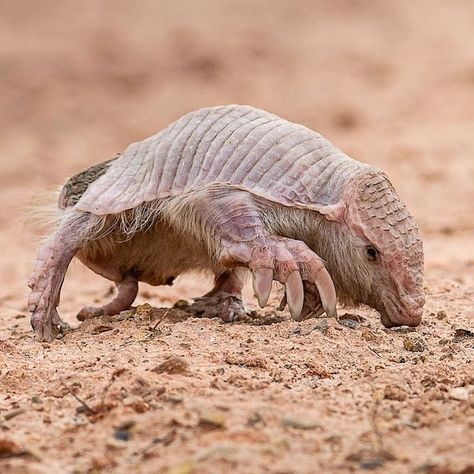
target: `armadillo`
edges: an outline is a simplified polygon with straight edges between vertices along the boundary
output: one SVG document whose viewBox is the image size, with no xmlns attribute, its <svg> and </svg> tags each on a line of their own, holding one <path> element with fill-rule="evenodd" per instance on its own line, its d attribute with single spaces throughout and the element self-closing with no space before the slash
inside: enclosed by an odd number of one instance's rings
<svg viewBox="0 0 474 474">
<path fill-rule="evenodd" d="M 424 303 L 423 278 L 423 246 L 417 224 L 397 194 L 386 174 L 377 168 L 350 158 L 321 135 L 303 126 L 250 106 L 228 105 L 201 109 L 187 114 L 153 136 L 130 145 L 118 157 L 90 168 L 70 178 L 59 193 L 57 225 L 39 249 L 36 265 L 29 282 L 31 292 L 28 303 L 32 326 L 39 340 L 51 340 L 64 325 L 57 311 L 61 287 L 69 264 L 75 256 L 91 270 L 116 283 L 118 293 L 113 300 L 101 307 L 85 307 L 77 314 L 80 320 L 104 314 L 116 314 L 131 307 L 137 295 L 139 281 L 155 285 L 170 285 L 178 275 L 196 270 L 210 271 L 214 276 L 214 288 L 195 302 L 203 314 L 218 315 L 229 322 L 243 313 L 241 294 L 247 273 L 252 275 L 254 293 L 261 308 L 267 305 L 274 280 L 285 288 L 281 309 L 287 308 L 295 320 L 321 316 L 336 317 L 336 304 L 347 306 L 366 305 L 378 311 L 384 326 L 417 326 L 421 321 Z"/>
</svg>

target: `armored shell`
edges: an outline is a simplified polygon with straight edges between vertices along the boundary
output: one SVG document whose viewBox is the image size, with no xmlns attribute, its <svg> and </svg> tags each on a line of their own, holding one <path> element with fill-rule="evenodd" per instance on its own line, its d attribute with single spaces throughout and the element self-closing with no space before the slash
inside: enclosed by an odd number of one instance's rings
<svg viewBox="0 0 474 474">
<path fill-rule="evenodd" d="M 339 200 L 347 179 L 372 168 L 347 156 L 319 134 L 301 125 L 290 122 L 268 112 L 248 106 L 229 105 L 202 109 L 189 113 L 158 133 L 140 142 L 133 143 L 112 163 L 101 177 L 91 184 L 76 205 L 77 210 L 99 215 L 116 214 L 136 207 L 147 202 L 180 195 L 213 184 L 225 184 L 249 191 L 270 201 L 283 205 L 317 210 L 322 206 L 336 204 Z"/>
</svg>

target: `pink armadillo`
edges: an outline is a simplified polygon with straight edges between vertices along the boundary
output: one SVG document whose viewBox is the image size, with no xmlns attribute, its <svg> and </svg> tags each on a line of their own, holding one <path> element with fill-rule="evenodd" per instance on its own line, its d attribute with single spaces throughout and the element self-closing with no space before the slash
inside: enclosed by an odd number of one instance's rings
<svg viewBox="0 0 474 474">
<path fill-rule="evenodd" d="M 150 138 L 130 145 L 119 157 L 93 167 L 71 178 L 62 189 L 59 199 L 60 212 L 54 232 L 41 247 L 29 284 L 31 291 L 28 307 L 32 314 L 31 323 L 39 340 L 50 340 L 64 323 L 56 312 L 60 291 L 67 268 L 74 255 L 95 272 L 117 284 L 118 293 L 114 300 L 100 308 L 86 307 L 77 315 L 80 320 L 103 314 L 115 314 L 130 307 L 137 296 L 139 280 L 154 285 L 170 284 L 177 275 L 193 270 L 211 270 L 215 276 L 215 287 L 191 306 L 203 315 L 219 315 L 225 320 L 232 320 L 243 312 L 241 293 L 246 272 L 252 272 L 254 292 L 261 308 L 267 304 L 274 279 L 286 287 L 282 309 L 287 303 L 292 317 L 297 320 L 323 315 L 336 316 L 336 300 L 345 305 L 367 305 L 379 311 L 383 326 L 419 325 L 424 307 L 423 279 L 423 248 L 417 225 L 384 173 L 378 169 L 348 157 L 318 133 L 269 113 L 249 106 L 230 105 L 202 109 L 188 114 Z"/>
</svg>

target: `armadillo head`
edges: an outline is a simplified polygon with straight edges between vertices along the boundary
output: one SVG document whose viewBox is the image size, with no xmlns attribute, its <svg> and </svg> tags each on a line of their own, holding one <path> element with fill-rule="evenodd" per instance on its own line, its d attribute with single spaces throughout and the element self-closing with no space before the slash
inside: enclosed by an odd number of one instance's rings
<svg viewBox="0 0 474 474">
<path fill-rule="evenodd" d="M 425 300 L 423 286 L 423 249 L 422 242 L 417 224 L 399 197 L 385 174 L 376 169 L 372 168 L 354 179 L 345 190 L 343 219 L 350 230 L 352 251 L 356 262 L 353 267 L 353 271 L 360 274 L 350 284 L 354 285 L 354 289 L 345 288 L 346 292 L 356 294 L 352 298 L 357 303 L 364 303 L 376 309 L 381 315 L 381 323 L 387 327 L 404 325 L 415 326 L 420 324 Z"/>
</svg>

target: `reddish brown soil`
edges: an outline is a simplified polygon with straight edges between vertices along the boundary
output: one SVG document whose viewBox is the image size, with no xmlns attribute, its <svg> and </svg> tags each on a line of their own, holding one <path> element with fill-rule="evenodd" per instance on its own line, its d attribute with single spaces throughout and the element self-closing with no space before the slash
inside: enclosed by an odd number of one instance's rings
<svg viewBox="0 0 474 474">
<path fill-rule="evenodd" d="M 364 1 L 256 1 L 130 2 L 8 1 L 0 1 L 0 205 L 1 284 L 0 288 L 0 472 L 17 473 L 110 472 L 175 473 L 258 472 L 297 473 L 366 471 L 465 474 L 474 472 L 474 318 L 474 5 L 470 0 Z M 41 192 L 61 184 L 68 175 L 112 156 L 130 142 L 148 136 L 182 114 L 198 107 L 226 103 L 245 103 L 259 106 L 320 131 L 352 156 L 385 169 L 421 225 L 425 241 L 427 303 L 423 324 L 414 331 L 383 329 L 374 311 L 354 310 L 363 320 L 354 329 L 329 319 L 297 323 L 271 310 L 235 324 L 193 318 L 181 310 L 164 311 L 141 306 L 135 315 L 99 319 L 79 325 L 73 316 L 83 305 L 106 300 L 110 284 L 76 263 L 68 274 L 59 311 L 77 329 L 48 345 L 34 341 L 28 322 L 26 284 L 37 246 L 31 227 L 22 224 L 25 206 L 40 199 Z M 142 288 L 139 302 L 161 307 L 201 293 L 211 285 L 193 276 L 180 279 L 173 288 Z"/>
</svg>

